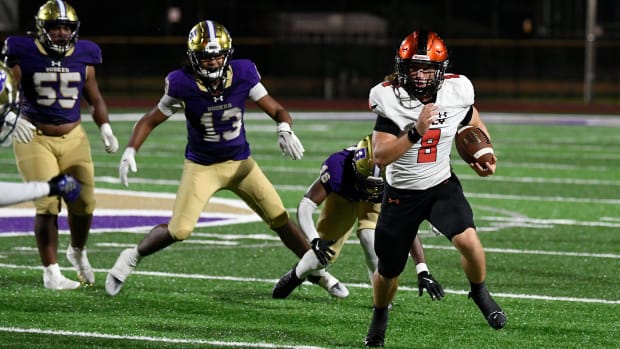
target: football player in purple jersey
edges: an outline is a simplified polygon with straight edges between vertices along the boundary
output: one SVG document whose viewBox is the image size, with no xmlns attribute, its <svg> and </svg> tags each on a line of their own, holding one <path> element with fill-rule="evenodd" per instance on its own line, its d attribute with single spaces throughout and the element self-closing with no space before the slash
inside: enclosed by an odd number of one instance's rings
<svg viewBox="0 0 620 349">
<path fill-rule="evenodd" d="M 469 79 L 462 75 L 445 73 L 448 63 L 448 52 L 445 43 L 434 31 L 416 30 L 404 38 L 395 57 L 396 72 L 370 90 L 369 105 L 377 115 L 373 135 L 373 159 L 377 165 L 386 168 L 386 186 L 380 214 L 377 223 L 375 249 L 380 262 L 373 283 L 374 306 L 373 315 L 364 344 L 369 347 L 383 347 L 388 320 L 388 307 L 397 292 L 398 278 L 406 265 L 408 248 L 415 237 L 419 226 L 425 219 L 447 237 L 461 254 L 461 263 L 471 288 L 469 294 L 490 326 L 495 329 L 504 328 L 506 321 L 506 315 L 491 296 L 485 285 L 486 273 L 485 253 L 476 231 L 472 210 L 450 165 L 450 155 L 453 141 L 458 128 L 465 125 L 477 126 L 489 134 L 474 105 L 474 89 Z M 496 162 L 494 158 L 483 167 L 477 163 L 469 165 L 482 177 L 495 174 Z"/>
<path fill-rule="evenodd" d="M 76 199 L 80 191 L 80 184 L 71 176 L 64 174 L 60 174 L 48 181 L 35 181 L 22 183 L 0 182 L 0 207 L 17 204 L 23 202 L 28 201 L 47 196 L 62 196 L 67 201 L 72 201 Z M 19 114 L 19 96 L 18 83 L 12 75 L 11 70 L 2 62 L 0 62 L 0 144 L 8 146 L 13 136 L 23 131 L 28 132 L 28 124 L 20 121 Z"/>
<path fill-rule="evenodd" d="M 137 171 L 135 155 L 152 130 L 180 111 L 184 112 L 188 137 L 186 146 L 184 167 L 171 218 L 167 224 L 158 225 L 135 247 L 123 250 L 106 278 L 106 291 L 111 295 L 117 295 L 127 278 L 141 259 L 174 243 L 188 238 L 194 229 L 201 212 L 216 192 L 225 189 L 232 191 L 245 201 L 279 236 L 283 243 L 299 257 L 311 248 L 300 229 L 290 218 L 277 192 L 252 157 L 246 135 L 244 120 L 245 101 L 249 98 L 277 123 L 278 142 L 283 153 L 294 159 L 300 159 L 304 152 L 303 146 L 291 129 L 292 118 L 288 111 L 269 95 L 253 62 L 246 59 L 231 59 L 233 51 L 231 36 L 222 24 L 207 19 L 198 23 L 190 31 L 187 43 L 188 65 L 170 72 L 165 79 L 165 91 L 157 106 L 143 116 L 135 125 L 119 166 L 119 175 L 122 183 L 128 186 L 128 173 Z M 316 248 L 314 257 L 327 263 L 326 248 Z"/>
<path fill-rule="evenodd" d="M 372 160 L 371 136 L 367 135 L 359 141 L 357 145 L 331 154 L 323 163 L 318 177 L 307 191 L 298 206 L 297 215 L 300 226 L 310 241 L 320 237 L 323 241 L 336 240 L 330 247 L 334 252 L 328 263 L 333 264 L 340 254 L 342 246 L 349 238 L 355 227 L 357 235 L 364 252 L 366 265 L 372 283 L 372 276 L 377 267 L 377 257 L 374 250 L 375 227 L 380 210 L 384 184 L 381 171 Z M 309 250 L 293 268 L 280 279 L 274 287 L 272 294 L 273 298 L 285 298 L 306 279 L 326 289 L 331 296 L 345 298 L 349 293 L 346 287 L 326 271 L 324 266 L 316 264 Z M 440 300 L 444 295 L 443 288 L 431 275 L 426 264 L 422 245 L 417 235 L 410 252 L 415 263 L 418 276 L 419 296 L 425 288 L 433 300 Z M 312 214 L 323 203 L 316 226 Z"/>
<path fill-rule="evenodd" d="M 74 202 L 66 202 L 71 238 L 66 254 L 67 258 L 76 269 L 81 282 L 91 284 L 95 282 L 95 276 L 87 257 L 86 246 L 95 207 L 94 184 L 94 168 L 87 135 L 81 124 L 80 103 L 83 97 L 89 105 L 93 119 L 99 128 L 106 152 L 112 153 L 118 150 L 118 142 L 112 131 L 109 121 L 107 107 L 98 87 L 94 66 L 102 62 L 101 50 L 94 42 L 78 39 L 80 22 L 74 9 L 66 1 L 50 0 L 40 7 L 35 17 L 36 31 L 33 36 L 10 36 L 6 40 L 2 51 L 16 79 L 21 81 L 20 132 L 15 135 L 13 144 L 16 160 L 20 173 L 25 181 L 37 181 L 46 180 L 62 173 L 70 174 L 78 180 L 82 188 L 79 196 Z M 60 290 L 79 288 L 80 283 L 66 278 L 60 272 L 57 259 L 58 231 L 57 219 L 62 205 L 58 196 L 43 197 L 35 201 L 36 212 L 34 230 L 39 253 L 44 269 L 43 281 L 46 288 Z"/>
</svg>

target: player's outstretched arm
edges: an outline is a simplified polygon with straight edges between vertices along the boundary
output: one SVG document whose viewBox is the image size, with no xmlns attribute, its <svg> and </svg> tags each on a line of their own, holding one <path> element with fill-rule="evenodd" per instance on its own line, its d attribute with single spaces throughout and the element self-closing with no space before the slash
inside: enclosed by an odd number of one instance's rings
<svg viewBox="0 0 620 349">
<path fill-rule="evenodd" d="M 292 129 L 292 118 L 290 114 L 282 105 L 269 95 L 266 95 L 256 101 L 256 104 L 277 123 L 278 143 L 283 155 L 289 155 L 293 160 L 298 160 L 302 158 L 305 150 L 301 142 Z"/>
<path fill-rule="evenodd" d="M 161 112 L 158 107 L 155 107 L 136 122 L 129 140 L 119 164 L 119 178 L 122 184 L 126 187 L 128 186 L 128 175 L 129 171 L 136 173 L 137 171 L 137 164 L 135 158 L 136 153 L 153 130 L 155 128 L 162 123 L 166 121 L 169 118 Z"/>
</svg>

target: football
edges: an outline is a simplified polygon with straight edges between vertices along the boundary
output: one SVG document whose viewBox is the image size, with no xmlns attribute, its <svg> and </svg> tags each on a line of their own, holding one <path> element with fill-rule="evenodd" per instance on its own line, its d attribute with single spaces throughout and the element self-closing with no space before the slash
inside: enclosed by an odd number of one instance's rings
<svg viewBox="0 0 620 349">
<path fill-rule="evenodd" d="M 478 162 L 482 167 L 487 162 L 491 162 L 493 158 L 493 147 L 489 140 L 488 136 L 479 128 L 471 126 L 464 126 L 457 131 L 456 139 L 455 141 L 457 150 L 461 158 L 467 163 Z"/>
</svg>

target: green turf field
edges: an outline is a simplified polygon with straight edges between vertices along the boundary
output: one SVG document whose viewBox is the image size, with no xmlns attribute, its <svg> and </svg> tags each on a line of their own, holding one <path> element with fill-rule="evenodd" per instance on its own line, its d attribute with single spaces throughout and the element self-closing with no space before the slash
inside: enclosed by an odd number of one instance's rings
<svg viewBox="0 0 620 349">
<path fill-rule="evenodd" d="M 460 266 L 460 257 L 444 237 L 432 234 L 426 225 L 421 230 L 428 266 L 448 293 L 442 302 L 432 302 L 426 294 L 418 298 L 414 265 L 408 264 L 391 314 L 385 347 L 393 348 L 618 348 L 620 337 L 620 127 L 488 123 L 499 162 L 495 177 L 480 179 L 454 153 L 453 164 L 474 209 L 481 240 L 487 251 L 488 286 L 508 316 L 507 326 L 499 332 L 491 329 L 471 300 L 467 299 L 468 284 Z M 348 286 L 352 294 L 345 300 L 333 299 L 320 287 L 305 284 L 284 301 L 270 298 L 273 285 L 297 260 L 262 222 L 254 222 L 198 227 L 192 237 L 144 260 L 117 297 L 108 297 L 103 288 L 106 273 L 122 249 L 139 241 L 146 231 L 93 231 L 89 241 L 89 257 L 98 277 L 95 285 L 75 291 L 55 292 L 43 288 L 40 264 L 33 236 L 0 234 L 0 348 L 361 348 L 371 314 L 372 294 L 360 246 L 353 236 L 330 271 Z M 277 144 L 275 126 L 266 116 L 260 120 L 248 119 L 246 125 L 255 158 L 275 185 L 292 215 L 301 196 L 317 175 L 323 159 L 332 152 L 352 144 L 372 129 L 372 120 L 295 120 L 294 129 L 307 150 L 301 162 L 281 157 Z M 185 141 L 184 123 L 171 121 L 156 129 L 137 155 L 138 173 L 130 175 L 130 190 L 174 194 L 181 171 Z M 122 147 L 118 154 L 106 155 L 92 121 L 84 124 L 91 136 L 98 188 L 116 191 L 125 190 L 117 181 L 117 165 L 134 122 L 118 121 L 112 122 Z M 19 181 L 11 150 L 3 148 L 0 154 L 0 181 Z M 62 268 L 70 266 L 64 255 L 69 235 L 61 235 L 59 259 Z M 8 222 L 10 208 L 0 209 L 0 220 Z M 223 192 L 216 197 L 232 199 L 236 196 Z M 67 268 L 64 274 L 74 278 L 74 272 Z"/>
</svg>

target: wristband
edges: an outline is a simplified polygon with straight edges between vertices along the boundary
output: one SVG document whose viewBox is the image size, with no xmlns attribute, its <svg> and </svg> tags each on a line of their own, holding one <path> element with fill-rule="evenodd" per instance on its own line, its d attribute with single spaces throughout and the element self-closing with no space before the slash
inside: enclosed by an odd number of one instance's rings
<svg viewBox="0 0 620 349">
<path fill-rule="evenodd" d="M 426 264 L 424 263 L 419 263 L 415 265 L 417 274 L 419 274 L 423 272 L 429 272 L 429 270 Z"/>
<path fill-rule="evenodd" d="M 415 126 L 408 130 L 407 134 L 409 141 L 413 144 L 419 141 L 422 137 L 418 132 L 415 127 Z"/>
</svg>

